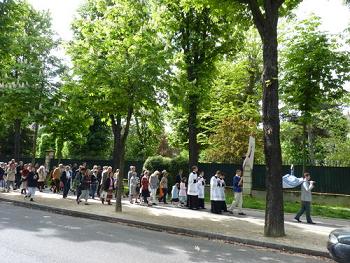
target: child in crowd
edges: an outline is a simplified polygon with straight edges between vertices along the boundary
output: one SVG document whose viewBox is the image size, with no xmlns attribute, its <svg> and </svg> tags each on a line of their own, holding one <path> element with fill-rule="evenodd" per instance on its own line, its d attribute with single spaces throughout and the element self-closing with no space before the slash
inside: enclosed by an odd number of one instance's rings
<svg viewBox="0 0 350 263">
<path fill-rule="evenodd" d="M 171 201 L 173 205 L 178 205 L 179 203 L 179 184 L 177 183 L 172 187 L 171 196 L 172 194 L 172 199 Z"/>
<path fill-rule="evenodd" d="M 180 184 L 179 197 L 179 201 L 181 206 L 184 206 L 186 204 L 187 200 L 187 192 L 186 181 L 186 177 L 182 177 Z"/>
</svg>

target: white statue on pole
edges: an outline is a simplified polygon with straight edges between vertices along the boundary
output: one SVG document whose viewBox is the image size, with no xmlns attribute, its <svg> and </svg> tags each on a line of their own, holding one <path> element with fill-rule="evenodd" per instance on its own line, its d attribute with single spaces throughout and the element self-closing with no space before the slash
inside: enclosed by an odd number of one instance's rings
<svg viewBox="0 0 350 263">
<path fill-rule="evenodd" d="M 252 172 L 254 163 L 255 143 L 255 138 L 251 136 L 249 138 L 249 143 L 248 150 L 243 163 L 243 190 L 244 194 L 246 194 L 251 195 L 252 185 Z"/>
</svg>

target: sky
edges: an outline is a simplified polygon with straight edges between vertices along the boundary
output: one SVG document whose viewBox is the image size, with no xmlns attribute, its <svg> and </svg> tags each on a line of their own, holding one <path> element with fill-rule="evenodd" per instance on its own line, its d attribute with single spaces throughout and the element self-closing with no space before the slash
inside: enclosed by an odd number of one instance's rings
<svg viewBox="0 0 350 263">
<path fill-rule="evenodd" d="M 321 17 L 323 22 L 322 26 L 322 30 L 328 31 L 334 34 L 342 32 L 350 23 L 350 8 L 345 6 L 342 0 L 304 0 L 296 11 L 297 18 L 304 19 L 308 17 L 312 14 L 314 14 Z M 72 37 L 72 33 L 70 29 L 70 25 L 78 8 L 85 0 L 28 0 L 36 9 L 43 10 L 49 10 L 52 15 L 53 28 L 60 38 L 66 41 L 70 40 Z"/>
</svg>

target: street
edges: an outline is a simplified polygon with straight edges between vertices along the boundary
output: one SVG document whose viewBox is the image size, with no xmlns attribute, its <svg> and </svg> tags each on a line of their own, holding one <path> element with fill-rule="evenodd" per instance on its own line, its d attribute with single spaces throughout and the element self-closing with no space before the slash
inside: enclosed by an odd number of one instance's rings
<svg viewBox="0 0 350 263">
<path fill-rule="evenodd" d="M 8 203 L 0 202 L 0 263 L 49 262 L 107 262 L 111 261 L 118 262 L 168 262 L 247 262 L 251 263 L 258 262 L 293 262 L 297 263 L 332 262 L 328 260 L 300 255 L 293 255 L 266 249 L 249 247 L 175 235 L 115 224 L 60 215 L 14 206 Z"/>
</svg>

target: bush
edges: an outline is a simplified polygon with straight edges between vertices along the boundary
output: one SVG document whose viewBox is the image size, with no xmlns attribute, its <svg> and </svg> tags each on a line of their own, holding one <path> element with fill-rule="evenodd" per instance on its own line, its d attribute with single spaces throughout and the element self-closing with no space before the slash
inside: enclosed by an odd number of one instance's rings
<svg viewBox="0 0 350 263">
<path fill-rule="evenodd" d="M 181 168 L 183 171 L 183 175 L 187 177 L 188 171 L 188 160 L 185 158 L 180 156 L 171 159 L 171 158 L 160 156 L 153 156 L 148 158 L 147 159 L 144 164 L 144 169 L 148 170 L 152 173 L 157 170 L 161 172 L 161 171 L 166 170 L 168 173 L 168 187 L 169 192 L 170 192 L 173 185 L 174 185 L 176 176 Z"/>
<path fill-rule="evenodd" d="M 169 171 L 170 169 L 171 158 L 165 157 L 159 155 L 157 156 L 152 156 L 147 158 L 144 164 L 143 170 L 144 169 L 146 169 L 152 173 L 157 170 L 161 172 L 161 171 L 165 170 Z"/>
</svg>

